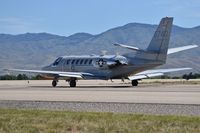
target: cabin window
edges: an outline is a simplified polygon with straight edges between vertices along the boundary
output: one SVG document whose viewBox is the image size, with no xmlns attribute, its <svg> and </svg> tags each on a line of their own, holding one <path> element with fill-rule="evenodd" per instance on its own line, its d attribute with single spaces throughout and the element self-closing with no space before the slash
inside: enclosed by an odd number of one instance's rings
<svg viewBox="0 0 200 133">
<path fill-rule="evenodd" d="M 80 65 L 82 65 L 84 60 L 82 58 L 80 61 Z"/>
<path fill-rule="evenodd" d="M 92 60 L 93 59 L 89 60 L 89 64 L 92 64 Z"/>
<path fill-rule="evenodd" d="M 71 60 L 66 60 L 65 63 L 65 65 L 69 65 L 69 61 Z"/>
<path fill-rule="evenodd" d="M 70 58 L 68 61 L 67 59 L 67 64 L 70 64 L 70 60 L 71 62 Z"/>
<path fill-rule="evenodd" d="M 84 62 L 84 64 L 87 64 L 88 60 L 87 58 Z"/>
<path fill-rule="evenodd" d="M 78 64 L 80 60 L 78 60 L 80 59 L 76 60 L 76 64 Z"/>
<path fill-rule="evenodd" d="M 71 64 L 74 64 L 75 60 L 72 60 Z"/>
<path fill-rule="evenodd" d="M 53 64 L 53 66 L 55 66 L 59 64 L 59 63 L 62 59 L 62 57 L 58 57 L 60 58 L 57 58 Z"/>
</svg>

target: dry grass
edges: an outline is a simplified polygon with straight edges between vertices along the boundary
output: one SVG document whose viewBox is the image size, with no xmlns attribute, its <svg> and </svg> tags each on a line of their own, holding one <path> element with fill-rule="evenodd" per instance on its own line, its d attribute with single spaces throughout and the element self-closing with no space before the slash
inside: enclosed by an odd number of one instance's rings
<svg viewBox="0 0 200 133">
<path fill-rule="evenodd" d="M 182 79 L 144 79 L 139 83 L 146 84 L 150 84 L 154 83 L 155 85 L 155 83 L 160 84 L 200 84 L 200 79 L 192 79 L 188 80 Z"/>
</svg>

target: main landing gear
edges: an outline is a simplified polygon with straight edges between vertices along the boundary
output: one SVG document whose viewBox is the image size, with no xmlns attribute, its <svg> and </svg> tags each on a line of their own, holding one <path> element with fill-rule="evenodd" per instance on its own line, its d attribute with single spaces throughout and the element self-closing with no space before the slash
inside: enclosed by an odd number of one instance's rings
<svg viewBox="0 0 200 133">
<path fill-rule="evenodd" d="M 58 81 L 57 80 L 53 80 L 52 82 L 52 86 L 55 87 L 56 87 Z"/>
<path fill-rule="evenodd" d="M 132 86 L 138 86 L 138 81 L 136 80 L 132 80 Z"/>
<path fill-rule="evenodd" d="M 76 80 L 74 79 L 70 80 L 69 83 L 70 87 L 76 87 Z"/>
<path fill-rule="evenodd" d="M 76 87 L 76 79 L 73 79 L 69 80 L 65 80 L 69 82 L 70 87 Z M 54 87 L 58 86 L 57 85 L 58 80 L 53 80 L 52 82 L 52 86 Z"/>
</svg>

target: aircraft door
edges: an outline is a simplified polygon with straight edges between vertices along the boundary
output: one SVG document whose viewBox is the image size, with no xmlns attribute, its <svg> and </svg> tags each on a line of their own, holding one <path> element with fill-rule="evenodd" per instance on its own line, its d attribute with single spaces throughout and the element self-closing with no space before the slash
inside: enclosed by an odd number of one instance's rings
<svg viewBox="0 0 200 133">
<path fill-rule="evenodd" d="M 76 59 L 75 61 L 74 59 L 70 61 L 70 66 L 69 64 L 70 68 L 69 67 L 70 71 L 74 71 L 75 69 L 75 63 Z"/>
<path fill-rule="evenodd" d="M 61 64 L 60 68 L 61 66 L 61 71 L 65 71 L 65 64 L 66 60 L 64 59 L 62 59 L 60 63 Z"/>
<path fill-rule="evenodd" d="M 70 59 L 66 59 L 62 64 L 62 71 L 71 71 L 71 60 Z"/>
</svg>

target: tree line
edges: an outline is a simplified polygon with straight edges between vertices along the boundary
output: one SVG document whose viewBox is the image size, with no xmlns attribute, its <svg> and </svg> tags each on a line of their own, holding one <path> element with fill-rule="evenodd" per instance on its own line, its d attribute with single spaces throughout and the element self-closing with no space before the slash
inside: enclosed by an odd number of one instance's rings
<svg viewBox="0 0 200 133">
<path fill-rule="evenodd" d="M 200 78 L 200 74 L 196 73 L 192 73 L 191 71 L 191 73 L 182 75 L 183 76 L 172 76 L 164 75 L 159 77 L 155 77 L 152 79 L 187 79 L 185 80 L 194 79 L 199 79 Z"/>
<path fill-rule="evenodd" d="M 32 76 L 28 76 L 25 74 L 20 74 L 16 75 L 4 75 L 0 76 L 0 80 L 42 80 L 42 77 L 39 75 Z M 163 75 L 165 76 L 156 77 L 153 79 L 185 79 L 187 80 L 192 79 L 196 79 L 200 78 L 200 74 L 196 73 L 192 74 L 194 73 L 188 73 L 190 74 L 185 74 L 181 76 L 177 77 L 179 76 L 170 77 L 172 76 Z"/>
<path fill-rule="evenodd" d="M 28 76 L 25 74 L 11 75 L 7 75 L 9 74 L 0 76 L 0 80 L 41 80 L 42 79 L 40 75 L 32 76 Z"/>
</svg>

